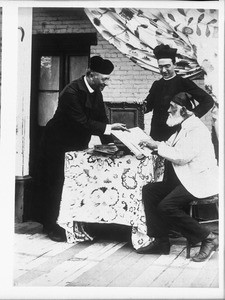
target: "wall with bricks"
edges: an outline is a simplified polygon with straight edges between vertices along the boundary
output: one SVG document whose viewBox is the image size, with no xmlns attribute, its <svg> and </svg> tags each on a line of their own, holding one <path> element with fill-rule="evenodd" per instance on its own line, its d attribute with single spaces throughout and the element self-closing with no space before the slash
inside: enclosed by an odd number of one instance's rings
<svg viewBox="0 0 225 300">
<path fill-rule="evenodd" d="M 160 78 L 160 75 L 144 69 L 135 64 L 124 55 L 117 50 L 114 46 L 108 43 L 108 41 L 104 40 L 86 16 L 82 10 L 64 9 L 57 10 L 53 9 L 49 9 L 35 8 L 33 15 L 33 34 L 42 33 L 86 33 L 97 32 L 97 38 L 98 42 L 96 46 L 91 46 L 91 56 L 96 55 L 100 55 L 104 58 L 109 59 L 113 62 L 115 68 L 111 76 L 111 81 L 109 86 L 104 89 L 103 93 L 105 101 L 111 101 L 122 102 L 120 101 L 130 102 L 141 101 L 145 99 L 152 84 L 156 80 Z M 210 128 L 212 122 L 211 115 L 209 112 L 203 119 L 204 123 Z M 151 117 L 151 112 L 145 116 L 145 127 L 149 133 L 149 129 Z M 197 79 L 196 83 L 204 89 L 203 81 Z"/>
<path fill-rule="evenodd" d="M 122 102 L 120 101 L 130 102 L 141 101 L 145 99 L 151 86 L 154 81 L 160 78 L 160 75 L 144 69 L 135 64 L 124 55 L 118 51 L 115 47 L 102 38 L 102 37 L 96 30 L 85 14 L 81 9 L 63 9 L 33 8 L 33 22 L 32 33 L 35 34 L 42 33 L 46 34 L 51 33 L 91 33 L 96 32 L 98 41 L 97 45 L 91 47 L 91 56 L 96 55 L 100 55 L 104 58 L 109 59 L 113 62 L 115 68 L 111 76 L 111 80 L 110 84 L 103 92 L 105 101 L 115 101 Z M 204 123 L 211 129 L 212 120 L 210 112 L 203 118 Z M 151 117 L 151 113 L 145 115 L 145 121 L 146 131 L 149 132 L 149 129 Z M 196 83 L 204 89 L 203 81 L 198 79 Z M 1 9 L 0 11 L 0 22 L 1 20 Z M 1 25 L 0 27 L 0 36 L 1 34 Z"/>
<path fill-rule="evenodd" d="M 104 101 L 123 101 L 130 102 L 143 100 L 146 96 L 150 87 L 155 79 L 159 78 L 159 75 L 155 74 L 151 71 L 145 70 L 131 62 L 126 56 L 121 53 L 112 45 L 102 38 L 102 36 L 98 33 L 95 28 L 89 20 L 83 13 L 77 14 L 67 10 L 63 13 L 59 13 L 58 11 L 36 8 L 34 9 L 33 24 L 33 34 L 42 33 L 87 33 L 96 32 L 97 36 L 98 44 L 91 47 L 91 56 L 96 55 L 100 55 L 104 58 L 110 59 L 113 63 L 115 67 L 114 71 L 111 76 L 111 81 L 109 86 L 104 91 Z"/>
</svg>

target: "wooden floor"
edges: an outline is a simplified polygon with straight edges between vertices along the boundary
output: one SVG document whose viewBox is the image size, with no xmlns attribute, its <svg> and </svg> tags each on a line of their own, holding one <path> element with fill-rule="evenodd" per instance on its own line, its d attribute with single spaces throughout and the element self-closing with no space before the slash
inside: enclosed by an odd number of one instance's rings
<svg viewBox="0 0 225 300">
<path fill-rule="evenodd" d="M 52 242 L 46 235 L 42 233 L 42 228 L 40 224 L 31 222 L 16 224 L 15 229 L 15 241 L 14 282 L 14 286 L 35 286 L 41 287 L 45 286 L 110 287 L 206 287 L 217 288 L 219 283 L 218 256 L 218 251 L 214 252 L 212 256 L 206 262 L 198 263 L 192 262 L 186 258 L 185 240 L 182 238 L 171 240 L 172 246 L 170 255 L 145 255 L 137 254 L 132 248 L 129 242 L 103 239 L 93 242 L 79 243 L 73 244 Z M 192 248 L 193 255 L 199 248 Z"/>
</svg>

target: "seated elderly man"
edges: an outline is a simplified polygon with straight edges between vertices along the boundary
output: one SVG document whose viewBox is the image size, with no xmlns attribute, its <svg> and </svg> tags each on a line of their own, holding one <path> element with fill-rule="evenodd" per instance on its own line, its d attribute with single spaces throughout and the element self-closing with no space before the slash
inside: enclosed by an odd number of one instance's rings
<svg viewBox="0 0 225 300">
<path fill-rule="evenodd" d="M 175 229 L 190 241 L 193 245 L 201 242 L 200 251 L 191 259 L 196 262 L 201 262 L 207 259 L 213 251 L 217 249 L 218 245 L 218 237 L 201 225 L 194 219 L 185 213 L 185 207 L 193 200 L 208 197 L 218 193 L 218 168 L 210 133 L 208 129 L 198 117 L 196 117 L 192 111 L 192 101 L 191 96 L 187 93 L 182 92 L 173 97 L 168 110 L 169 115 L 167 121 L 168 126 L 177 126 L 177 132 L 170 137 L 167 142 L 157 142 L 150 138 L 140 143 L 140 147 L 147 147 L 153 150 L 160 156 L 165 158 L 165 174 L 162 182 L 149 183 L 143 187 L 143 200 L 145 209 L 148 232 L 149 236 L 154 237 L 154 241 L 138 250 L 137 253 L 160 254 L 169 254 L 170 250 L 170 244 L 168 235 L 168 231 L 171 227 Z"/>
</svg>

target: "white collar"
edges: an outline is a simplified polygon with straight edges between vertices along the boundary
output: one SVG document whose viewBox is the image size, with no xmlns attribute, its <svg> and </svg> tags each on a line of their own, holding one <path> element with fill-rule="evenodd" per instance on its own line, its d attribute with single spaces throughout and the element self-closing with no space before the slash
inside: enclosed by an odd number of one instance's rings
<svg viewBox="0 0 225 300">
<path fill-rule="evenodd" d="M 95 92 L 94 91 L 88 83 L 86 76 L 84 76 L 84 81 L 89 92 L 91 93 Z"/>
<path fill-rule="evenodd" d="M 163 79 L 167 81 L 172 79 L 177 75 L 176 72 L 174 76 L 167 79 L 163 78 Z"/>
</svg>

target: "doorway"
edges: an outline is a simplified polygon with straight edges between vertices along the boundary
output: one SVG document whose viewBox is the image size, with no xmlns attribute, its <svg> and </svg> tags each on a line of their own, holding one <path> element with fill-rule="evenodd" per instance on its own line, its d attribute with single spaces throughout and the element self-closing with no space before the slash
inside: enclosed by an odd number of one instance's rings
<svg viewBox="0 0 225 300">
<path fill-rule="evenodd" d="M 59 94 L 68 83 L 78 78 L 84 74 L 88 65 L 90 54 L 90 45 L 97 45 L 97 37 L 95 33 L 88 33 L 86 34 L 38 34 L 33 36 L 32 41 L 32 68 L 31 91 L 30 131 L 30 162 L 29 160 L 30 176 L 33 178 L 39 151 L 39 145 L 44 128 L 47 123 L 52 117 L 57 107 Z"/>
</svg>

